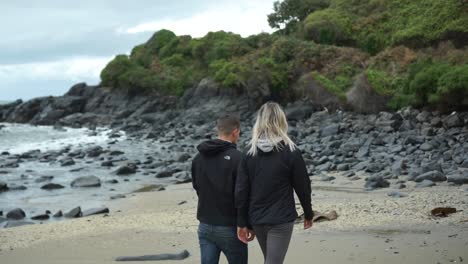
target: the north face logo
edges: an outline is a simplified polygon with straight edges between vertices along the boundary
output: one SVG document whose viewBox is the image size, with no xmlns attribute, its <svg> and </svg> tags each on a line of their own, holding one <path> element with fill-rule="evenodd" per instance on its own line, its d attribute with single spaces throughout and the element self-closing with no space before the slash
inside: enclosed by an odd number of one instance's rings
<svg viewBox="0 0 468 264">
<path fill-rule="evenodd" d="M 229 160 L 232 158 L 229 156 L 224 156 L 224 159 Z"/>
</svg>

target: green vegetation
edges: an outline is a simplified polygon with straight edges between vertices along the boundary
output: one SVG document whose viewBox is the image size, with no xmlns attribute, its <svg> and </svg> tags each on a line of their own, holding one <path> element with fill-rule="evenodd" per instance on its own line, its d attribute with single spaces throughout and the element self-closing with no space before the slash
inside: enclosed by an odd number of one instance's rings
<svg viewBox="0 0 468 264">
<path fill-rule="evenodd" d="M 245 91 L 267 87 L 273 95 L 287 100 L 289 89 L 303 74 L 309 74 L 323 87 L 343 100 L 358 74 L 365 73 L 370 84 L 377 94 L 390 98 L 389 106 L 395 109 L 410 105 L 417 107 L 444 107 L 452 109 L 468 109 L 468 3 L 462 0 L 284 0 L 274 2 L 274 12 L 267 17 L 270 27 L 278 30 L 272 34 L 263 33 L 244 38 L 237 34 L 222 31 L 209 33 L 200 39 L 187 36 L 177 36 L 169 30 L 159 30 L 145 43 L 134 47 L 130 55 L 117 55 L 101 72 L 102 85 L 117 89 L 125 89 L 136 92 L 158 92 L 163 94 L 180 96 L 188 89 L 195 86 L 204 78 L 210 77 L 224 89 L 236 89 Z"/>
</svg>

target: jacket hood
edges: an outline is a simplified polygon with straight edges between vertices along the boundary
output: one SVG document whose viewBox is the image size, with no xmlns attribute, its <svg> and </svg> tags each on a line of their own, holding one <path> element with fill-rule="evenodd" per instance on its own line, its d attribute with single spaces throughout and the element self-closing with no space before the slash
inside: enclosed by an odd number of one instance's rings
<svg viewBox="0 0 468 264">
<path fill-rule="evenodd" d="M 231 148 L 236 148 L 236 144 L 226 141 L 219 139 L 213 139 L 215 140 L 210 140 L 203 142 L 197 146 L 198 151 L 203 155 L 210 156 L 212 156 Z"/>
<path fill-rule="evenodd" d="M 272 141 L 264 137 L 262 137 L 258 139 L 257 144 L 257 148 L 261 150 L 263 152 L 269 152 L 273 151 L 275 145 L 274 145 Z M 282 142 L 282 139 L 278 137 L 277 139 L 276 137 L 277 142 Z"/>
</svg>

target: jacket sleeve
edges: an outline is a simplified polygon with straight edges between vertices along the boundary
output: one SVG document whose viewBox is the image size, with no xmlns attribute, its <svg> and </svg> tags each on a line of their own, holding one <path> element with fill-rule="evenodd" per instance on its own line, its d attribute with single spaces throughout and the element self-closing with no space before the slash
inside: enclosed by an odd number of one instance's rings
<svg viewBox="0 0 468 264">
<path fill-rule="evenodd" d="M 237 171 L 238 173 L 236 178 L 235 197 L 235 205 L 237 209 L 237 223 L 238 227 L 250 227 L 250 224 L 248 220 L 248 210 L 250 190 L 250 186 L 248 174 L 247 166 L 245 158 L 245 155 L 243 155 Z"/>
<path fill-rule="evenodd" d="M 299 199 L 304 212 L 305 219 L 310 220 L 312 219 L 314 214 L 312 209 L 311 200 L 311 182 L 307 172 L 307 169 L 300 150 L 296 149 L 292 154 L 293 158 L 292 163 L 292 177 L 293 187 Z"/>
<path fill-rule="evenodd" d="M 192 162 L 191 167 L 192 184 L 192 185 L 195 190 L 198 196 L 198 189 L 197 180 L 196 169 L 196 165 L 197 157 L 195 157 Z"/>
</svg>

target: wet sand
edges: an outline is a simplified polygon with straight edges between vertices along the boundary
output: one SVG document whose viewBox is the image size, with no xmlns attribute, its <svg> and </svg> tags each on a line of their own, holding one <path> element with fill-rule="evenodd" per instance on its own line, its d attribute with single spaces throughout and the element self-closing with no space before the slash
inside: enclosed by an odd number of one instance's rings
<svg viewBox="0 0 468 264">
<path fill-rule="evenodd" d="M 410 186 L 400 192 L 407 193 L 409 197 L 393 198 L 387 196 L 389 189 L 367 192 L 362 191 L 362 182 L 350 182 L 346 179 L 337 179 L 334 184 L 327 182 L 313 182 L 313 196 L 314 211 L 337 210 L 339 217 L 336 221 L 315 223 L 311 230 L 302 231 L 300 223 L 296 225 L 289 251 L 285 263 L 459 263 L 468 261 L 468 221 L 468 199 L 466 187 L 437 186 L 432 188 L 414 189 Z M 38 225 L 20 227 L 0 230 L 0 263 L 52 263 L 115 263 L 114 257 L 129 255 L 140 255 L 164 253 L 178 253 L 186 248 L 192 256 L 182 261 L 160 261 L 156 263 L 200 263 L 200 255 L 197 242 L 196 195 L 189 183 L 167 187 L 165 191 L 136 194 L 126 199 L 111 201 L 107 204 L 111 211 L 108 217 L 101 215 Z M 461 211 L 446 218 L 434 219 L 429 214 L 430 209 L 439 206 L 452 206 Z M 255 241 L 249 244 L 249 263 L 262 263 L 262 257 L 259 245 Z M 227 263 L 223 257 L 221 263 Z M 183 201 L 187 202 L 179 205 Z"/>
</svg>

